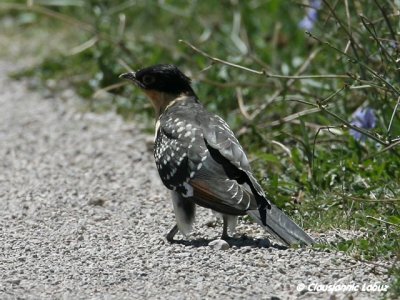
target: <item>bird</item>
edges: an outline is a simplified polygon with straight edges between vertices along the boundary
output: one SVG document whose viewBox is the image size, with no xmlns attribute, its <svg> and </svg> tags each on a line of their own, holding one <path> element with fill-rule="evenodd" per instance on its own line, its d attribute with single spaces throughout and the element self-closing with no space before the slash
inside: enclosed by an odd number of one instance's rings
<svg viewBox="0 0 400 300">
<path fill-rule="evenodd" d="M 233 231 L 237 223 L 237 216 L 248 215 L 252 218 L 268 232 L 286 246 L 299 245 L 310 245 L 315 242 L 309 235 L 275 205 L 271 201 L 253 174 L 249 161 L 240 143 L 227 123 L 219 116 L 208 111 L 203 105 L 193 89 L 189 78 L 173 64 L 158 64 L 143 68 L 135 72 L 128 72 L 120 75 L 119 77 L 132 83 L 142 90 L 149 99 L 154 109 L 156 118 L 155 129 L 154 156 L 157 169 L 162 182 L 170 190 L 175 215 L 176 223 L 166 236 L 168 242 L 175 242 L 174 238 L 178 231 L 186 237 L 191 232 L 195 217 L 197 205 L 210 209 L 222 215 L 223 225 L 221 239 L 229 240 L 228 230 Z"/>
</svg>

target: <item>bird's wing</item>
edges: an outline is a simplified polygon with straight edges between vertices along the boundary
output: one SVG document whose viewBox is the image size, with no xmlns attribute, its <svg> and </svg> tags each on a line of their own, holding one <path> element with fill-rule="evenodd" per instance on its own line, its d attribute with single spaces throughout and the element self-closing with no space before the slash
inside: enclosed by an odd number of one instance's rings
<svg viewBox="0 0 400 300">
<path fill-rule="evenodd" d="M 217 152 L 224 158 L 228 161 L 225 162 L 231 164 L 232 168 L 237 170 L 237 172 L 242 171 L 246 174 L 258 195 L 265 198 L 265 194 L 262 188 L 252 174 L 250 165 L 242 147 L 227 123 L 219 116 L 208 113 L 200 116 L 201 119 L 199 123 L 202 124 L 205 139 L 209 148 L 213 149 Z"/>
<path fill-rule="evenodd" d="M 185 197 L 191 197 L 193 193 L 192 189 L 188 184 L 189 180 L 193 178 L 202 161 L 207 154 L 208 150 L 203 140 L 201 129 L 189 119 L 184 110 L 177 112 L 173 112 L 162 115 L 159 121 L 159 127 L 156 134 L 154 153 L 157 168 L 162 181 L 167 188 L 174 190 L 180 193 Z"/>
<path fill-rule="evenodd" d="M 202 126 L 207 147 L 214 159 L 221 163 L 226 171 L 229 178 L 237 180 L 239 183 L 246 182 L 251 189 L 257 202 L 263 221 L 265 216 L 265 209 L 270 207 L 270 203 L 266 198 L 264 191 L 253 175 L 245 152 L 230 128 L 224 120 L 218 116 L 208 113 L 197 116 L 200 118 L 199 122 Z"/>
</svg>

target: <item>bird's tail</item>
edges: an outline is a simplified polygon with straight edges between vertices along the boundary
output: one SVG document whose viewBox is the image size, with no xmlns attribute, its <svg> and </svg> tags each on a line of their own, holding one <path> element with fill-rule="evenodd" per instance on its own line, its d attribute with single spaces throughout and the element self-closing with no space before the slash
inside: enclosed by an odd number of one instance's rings
<svg viewBox="0 0 400 300">
<path fill-rule="evenodd" d="M 296 244 L 310 245 L 314 243 L 314 240 L 310 236 L 279 209 L 275 205 L 271 205 L 270 209 L 266 208 L 266 225 L 261 220 L 260 214 L 258 210 L 248 210 L 247 212 L 250 216 L 254 218 L 257 223 L 279 240 L 285 244 L 289 246 Z"/>
</svg>

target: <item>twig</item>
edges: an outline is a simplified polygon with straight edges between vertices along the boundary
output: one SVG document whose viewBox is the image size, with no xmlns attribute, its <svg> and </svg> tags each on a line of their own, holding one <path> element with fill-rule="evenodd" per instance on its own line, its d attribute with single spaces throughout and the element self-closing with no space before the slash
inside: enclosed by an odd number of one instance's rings
<svg viewBox="0 0 400 300">
<path fill-rule="evenodd" d="M 372 219 L 386 224 L 389 225 L 390 225 L 400 228 L 400 225 L 390 222 L 377 218 L 376 218 L 372 216 L 366 216 L 366 218 Z"/>
<path fill-rule="evenodd" d="M 320 110 L 319 108 L 310 108 L 312 109 L 307 109 L 290 115 L 283 118 L 279 120 L 273 121 L 267 125 L 270 126 L 277 126 L 282 124 L 286 122 L 290 122 L 302 116 L 308 115 L 317 112 L 321 111 Z"/>
<path fill-rule="evenodd" d="M 346 196 L 347 198 L 358 201 L 373 202 L 400 202 L 400 198 L 396 199 L 366 199 L 358 197 L 350 196 Z"/>
<path fill-rule="evenodd" d="M 367 84 L 369 85 L 350 86 L 349 89 L 362 89 L 371 88 L 375 88 L 375 86 L 371 85 Z"/>
<path fill-rule="evenodd" d="M 243 98 L 242 91 L 240 87 L 238 87 L 236 88 L 236 92 L 238 103 L 239 109 L 242 114 L 247 120 L 251 120 L 251 118 L 246 109 L 243 102 Z"/>
<path fill-rule="evenodd" d="M 393 111 L 389 124 L 387 132 L 389 133 L 391 129 L 392 123 L 398 108 L 400 103 L 400 95 L 397 100 L 397 102 Z"/>
<path fill-rule="evenodd" d="M 382 15 L 386 23 L 391 35 L 393 40 L 396 40 L 396 37 L 397 35 L 390 22 L 388 14 L 384 11 L 383 7 L 381 6 L 377 0 L 374 0 L 375 4 L 381 12 Z"/>
<path fill-rule="evenodd" d="M 331 95 L 329 96 L 323 100 L 319 101 L 316 102 L 318 103 L 314 103 L 299 99 L 289 99 L 289 101 L 293 101 L 319 108 L 319 110 L 324 112 L 328 114 L 338 120 L 343 124 L 352 129 L 365 135 L 379 143 L 387 147 L 388 143 L 380 139 L 364 129 L 353 125 L 341 117 L 327 109 L 326 105 L 322 105 L 322 102 L 323 103 L 332 97 L 332 95 Z M 336 91 L 332 94 L 337 95 L 338 91 Z M 339 92 L 340 91 L 344 89 L 340 89 Z"/>
<path fill-rule="evenodd" d="M 126 82 L 120 82 L 108 86 L 101 89 L 95 90 L 97 91 L 93 94 L 92 98 L 97 98 L 99 97 L 101 93 L 110 91 L 111 90 L 116 89 L 120 87 L 129 84 Z"/>
<path fill-rule="evenodd" d="M 98 41 L 98 37 L 96 36 L 93 37 L 80 45 L 77 46 L 71 49 L 68 54 L 72 56 L 80 53 L 86 50 L 95 45 Z"/>
<path fill-rule="evenodd" d="M 358 51 L 357 53 L 356 45 L 358 49 L 362 50 L 362 49 L 356 42 L 353 37 L 352 33 L 347 29 L 345 25 L 343 25 L 341 20 L 337 15 L 334 9 L 327 0 L 323 0 L 324 3 L 328 8 L 337 22 L 347 35 L 349 37 L 350 41 L 350 46 L 352 47 L 355 57 L 356 55 L 357 60 L 359 60 Z"/>
<path fill-rule="evenodd" d="M 264 87 L 269 86 L 264 82 L 265 83 L 249 82 L 241 82 L 237 81 L 223 82 L 216 81 L 206 78 L 199 78 L 198 76 L 194 76 L 191 78 L 200 80 L 202 82 L 221 88 L 229 88 L 242 87 L 240 88 L 247 87 Z"/>
<path fill-rule="evenodd" d="M 126 26 L 126 15 L 124 13 L 120 13 L 118 17 L 119 17 L 118 33 L 118 37 L 122 40 L 125 30 Z"/>
<path fill-rule="evenodd" d="M 367 17 L 361 15 L 360 17 L 363 24 L 365 28 L 370 34 L 375 41 L 376 41 L 378 45 L 385 55 L 385 56 L 390 59 L 395 66 L 397 63 L 393 57 L 389 54 L 386 48 L 387 47 L 384 47 L 379 39 L 373 31 L 371 30 L 366 22 L 367 22 L 373 26 L 372 22 L 366 18 Z"/>
<path fill-rule="evenodd" d="M 284 75 L 272 74 L 264 70 L 257 70 L 242 66 L 242 65 L 235 64 L 210 55 L 188 42 L 183 40 L 179 40 L 180 43 L 183 43 L 189 47 L 196 52 L 209 59 L 217 63 L 223 64 L 228 66 L 246 71 L 254 74 L 261 75 L 265 76 L 269 78 L 292 79 L 296 80 L 322 78 L 351 78 L 347 75 L 337 75 L 333 74 L 319 75 L 312 75 L 290 76 Z"/>
<path fill-rule="evenodd" d="M 117 62 L 122 66 L 129 72 L 133 71 L 132 70 L 132 68 L 130 68 L 128 63 L 125 62 L 122 58 L 118 58 Z"/>
<path fill-rule="evenodd" d="M 294 84 L 295 80 L 291 79 L 290 79 L 285 83 L 284 87 L 281 88 L 275 92 L 268 102 L 264 103 L 260 108 L 255 111 L 254 112 L 251 116 L 253 120 L 259 114 L 271 103 L 276 100 L 277 97 L 286 89 L 287 89 Z M 321 48 L 317 48 L 309 55 L 305 61 L 296 72 L 295 75 L 298 75 L 305 71 L 309 65 L 319 52 L 320 52 Z"/>
<path fill-rule="evenodd" d="M 319 134 L 322 130 L 327 130 L 334 135 L 336 134 L 330 131 L 331 128 L 335 128 L 342 127 L 341 125 L 338 126 L 323 126 L 319 128 L 318 129 L 314 137 L 313 143 L 312 160 L 312 165 L 311 167 L 313 175 L 314 173 L 314 167 L 315 151 L 315 147 L 317 138 Z"/>
<path fill-rule="evenodd" d="M 326 109 L 325 107 L 321 106 L 320 107 L 321 111 L 323 111 L 330 115 L 336 119 L 340 121 L 348 127 L 367 136 L 372 139 L 381 144 L 387 146 L 388 144 L 388 143 L 378 138 L 369 132 L 364 129 L 361 128 L 353 125 L 345 120 L 341 117 L 334 113 Z"/>
<path fill-rule="evenodd" d="M 296 102 L 312 106 L 319 108 L 318 104 L 313 103 L 308 101 L 303 100 L 303 99 L 292 98 L 288 98 L 285 100 L 290 101 Z"/>
<path fill-rule="evenodd" d="M 400 139 L 398 140 L 397 140 L 393 142 L 386 147 L 380 150 L 375 153 L 372 154 L 365 159 L 366 160 L 367 160 L 385 152 L 392 149 L 393 148 L 400 145 Z"/>
<path fill-rule="evenodd" d="M 219 63 L 230 66 L 236 68 L 253 73 L 260 75 L 261 75 L 265 74 L 261 71 L 259 71 L 252 69 L 223 60 L 212 56 L 199 49 L 193 45 L 188 42 L 183 40 L 179 40 L 180 43 L 183 43 L 191 48 L 191 49 L 200 54 L 217 63 Z"/>
<path fill-rule="evenodd" d="M 276 145 L 280 147 L 285 151 L 283 152 L 286 152 L 291 159 L 292 157 L 292 155 L 290 149 L 286 146 L 280 142 L 276 141 L 277 140 L 272 140 L 271 143 Z"/>
<path fill-rule="evenodd" d="M 269 100 L 266 103 L 262 104 L 260 108 L 256 110 L 252 113 L 251 118 L 252 120 L 256 118 L 266 107 L 276 100 L 277 97 L 281 94 L 284 89 L 282 88 L 277 90 L 276 90 Z"/>
<path fill-rule="evenodd" d="M 400 96 L 400 91 L 396 89 L 393 85 L 381 76 L 378 74 L 370 67 L 361 61 L 355 58 L 343 51 L 334 46 L 328 42 L 323 41 L 309 32 L 307 30 L 306 33 L 307 34 L 312 38 L 323 44 L 324 44 L 336 51 L 347 57 L 351 62 L 356 63 L 363 67 L 370 73 L 375 77 L 381 81 L 386 85 L 391 88 L 391 90 L 395 92 L 396 94 Z"/>
<path fill-rule="evenodd" d="M 382 90 L 386 92 L 391 92 L 393 91 L 389 88 L 385 86 L 383 86 L 373 82 L 373 81 L 358 79 L 359 78 L 355 78 L 353 79 L 359 82 L 359 83 L 363 83 L 369 85 L 374 88 Z M 352 89 L 351 85 L 349 88 Z"/>
<path fill-rule="evenodd" d="M 241 15 L 239 11 L 235 11 L 233 14 L 232 29 L 230 36 L 231 39 L 233 43 L 236 47 L 241 53 L 241 54 L 245 55 L 249 52 L 249 48 L 248 44 L 245 43 L 240 36 L 241 26 Z"/>
<path fill-rule="evenodd" d="M 347 88 L 347 85 L 344 85 L 344 86 L 333 93 L 323 100 L 318 104 L 322 105 L 326 105 L 329 101 L 330 100 L 342 91 Z"/>
<path fill-rule="evenodd" d="M 214 66 L 214 62 L 211 62 L 208 66 L 204 67 L 200 72 L 201 73 L 205 72 L 212 68 Z"/>
<path fill-rule="evenodd" d="M 347 21 L 348 31 L 351 32 L 351 24 L 350 13 L 348 4 L 348 0 L 343 1 L 345 2 L 345 8 Z"/>
</svg>

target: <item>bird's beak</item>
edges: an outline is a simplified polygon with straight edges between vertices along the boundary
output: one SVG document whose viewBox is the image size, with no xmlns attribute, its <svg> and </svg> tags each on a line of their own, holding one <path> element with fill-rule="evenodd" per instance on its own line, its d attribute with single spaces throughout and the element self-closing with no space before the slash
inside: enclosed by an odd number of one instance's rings
<svg viewBox="0 0 400 300">
<path fill-rule="evenodd" d="M 134 72 L 127 72 L 129 73 L 124 73 L 120 75 L 119 74 L 119 78 L 125 79 L 128 80 L 135 81 L 136 83 L 136 76 L 135 78 L 136 73 Z"/>
<path fill-rule="evenodd" d="M 140 88 L 144 88 L 143 84 L 136 78 L 136 73 L 134 72 L 127 72 L 129 73 L 124 73 L 120 75 L 119 74 L 119 79 L 120 78 L 131 81 L 132 82 L 137 86 Z"/>
<path fill-rule="evenodd" d="M 124 73 L 120 75 L 119 74 L 119 79 L 120 78 L 131 81 L 132 82 L 137 86 L 141 88 L 144 88 L 142 83 L 136 78 L 136 73 L 134 72 L 127 72 L 129 73 Z"/>
</svg>

